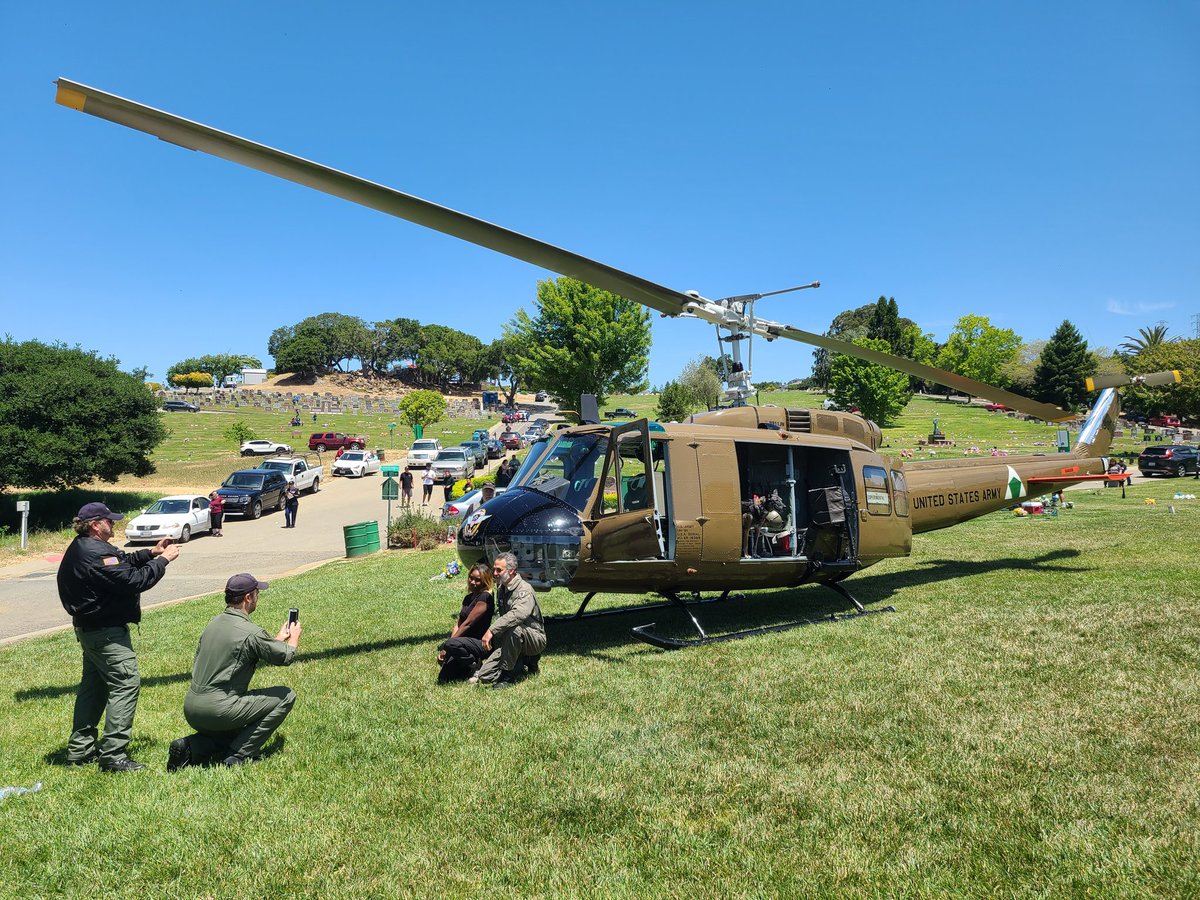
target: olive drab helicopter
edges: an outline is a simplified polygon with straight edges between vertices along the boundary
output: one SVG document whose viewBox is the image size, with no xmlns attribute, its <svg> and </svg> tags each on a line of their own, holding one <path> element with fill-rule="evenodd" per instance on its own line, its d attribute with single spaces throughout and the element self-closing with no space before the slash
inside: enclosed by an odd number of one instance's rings
<svg viewBox="0 0 1200 900">
<path fill-rule="evenodd" d="M 730 347 L 725 406 L 676 423 L 637 421 L 600 424 L 595 410 L 581 409 L 582 424 L 562 429 L 534 443 L 508 489 L 477 509 L 458 529 L 458 552 L 465 564 L 513 551 L 521 575 L 537 589 L 565 588 L 586 595 L 573 618 L 648 609 L 642 606 L 587 612 L 594 593 L 655 593 L 687 614 L 699 637 L 687 640 L 658 636 L 650 625 L 632 629 L 637 638 L 668 649 L 810 624 L 808 619 L 709 637 L 691 610 L 706 592 L 722 600 L 735 590 L 823 584 L 842 596 L 849 611 L 829 618 L 847 618 L 893 609 L 866 610 L 840 583 L 852 574 L 885 559 L 910 555 L 912 537 L 1015 505 L 1030 495 L 1105 476 L 1108 451 L 1120 409 L 1117 388 L 1131 379 L 1099 379 L 1088 388 L 1100 391 L 1070 453 L 911 461 L 883 456 L 880 428 L 856 414 L 832 410 L 753 406 L 749 348 L 752 338 L 795 340 L 876 363 L 999 403 L 1048 422 L 1074 418 L 1065 411 L 971 379 L 756 316 L 755 302 L 785 290 L 710 300 L 693 291 L 681 292 L 445 207 L 66 79 L 58 79 L 56 101 L 72 108 L 434 229 L 640 302 L 666 317 L 699 319 L 716 327 L 719 339 Z M 1177 382 L 1177 371 L 1135 378 L 1151 385 Z M 818 282 L 786 290 L 820 287 Z"/>
</svg>

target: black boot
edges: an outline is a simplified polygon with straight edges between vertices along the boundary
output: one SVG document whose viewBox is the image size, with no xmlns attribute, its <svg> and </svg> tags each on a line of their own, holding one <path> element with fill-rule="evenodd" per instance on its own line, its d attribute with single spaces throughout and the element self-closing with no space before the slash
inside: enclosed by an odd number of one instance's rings
<svg viewBox="0 0 1200 900">
<path fill-rule="evenodd" d="M 172 741 L 169 747 L 169 752 L 166 770 L 172 772 L 192 764 L 191 744 L 187 736 Z"/>
<path fill-rule="evenodd" d="M 527 675 L 532 676 L 539 674 L 540 669 L 539 665 L 540 659 L 540 654 L 533 656 L 525 656 L 521 658 Z"/>
</svg>

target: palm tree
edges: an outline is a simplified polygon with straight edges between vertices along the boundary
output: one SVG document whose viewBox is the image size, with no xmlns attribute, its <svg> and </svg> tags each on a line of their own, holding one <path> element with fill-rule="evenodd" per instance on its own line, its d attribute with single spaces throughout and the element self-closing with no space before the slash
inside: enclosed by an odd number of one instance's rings
<svg viewBox="0 0 1200 900">
<path fill-rule="evenodd" d="M 1118 350 L 1122 351 L 1129 355 L 1134 356 L 1168 342 L 1167 336 L 1168 326 L 1161 323 L 1155 325 L 1151 328 L 1145 328 L 1139 329 L 1140 338 L 1126 335 L 1126 341 L 1118 346 Z"/>
</svg>

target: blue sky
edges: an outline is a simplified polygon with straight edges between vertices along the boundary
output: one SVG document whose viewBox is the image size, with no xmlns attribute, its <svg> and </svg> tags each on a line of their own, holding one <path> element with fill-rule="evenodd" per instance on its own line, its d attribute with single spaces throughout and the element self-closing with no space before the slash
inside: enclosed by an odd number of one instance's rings
<svg viewBox="0 0 1200 900">
<path fill-rule="evenodd" d="M 1030 340 L 1047 337 L 1067 317 L 1094 346 L 1114 346 L 1135 330 L 1163 320 L 1174 334 L 1192 334 L 1200 297 L 1200 5 L 1193 3 L 605 3 L 422 4 L 208 3 L 169 13 L 165 3 L 68 3 L 4 5 L 0 17 L 2 215 L 0 225 L 0 333 L 77 344 L 161 375 L 177 359 L 215 351 L 265 355 L 271 329 L 329 309 L 375 319 L 405 316 L 452 325 L 490 341 L 519 306 L 531 309 L 539 268 L 55 105 L 52 80 L 61 75 L 324 163 L 520 231 L 669 286 L 714 298 L 820 280 L 823 288 L 759 303 L 759 314 L 822 332 L 836 313 L 885 295 L 940 341 L 965 313 L 978 313 Z M 716 352 L 711 326 L 655 317 L 650 380 L 661 385 L 698 354 Z M 755 347 L 754 374 L 761 381 L 807 373 L 810 349 L 783 341 Z"/>
</svg>

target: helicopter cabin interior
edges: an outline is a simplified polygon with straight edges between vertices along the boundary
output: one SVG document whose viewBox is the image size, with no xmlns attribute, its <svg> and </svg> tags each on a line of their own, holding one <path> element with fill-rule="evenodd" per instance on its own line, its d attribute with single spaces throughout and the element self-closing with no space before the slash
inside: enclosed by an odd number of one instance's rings
<svg viewBox="0 0 1200 900">
<path fill-rule="evenodd" d="M 742 524 L 740 557 L 745 560 L 808 559 L 835 562 L 855 559 L 858 541 L 857 495 L 849 450 L 837 447 L 805 446 L 775 442 L 735 441 Z M 627 514 L 638 514 L 623 528 L 614 521 L 603 531 L 624 533 L 622 539 L 614 544 L 608 536 L 598 558 L 619 558 L 614 547 L 619 546 L 622 559 L 675 559 L 675 535 L 671 512 L 670 441 L 658 439 L 653 430 L 633 423 L 613 430 L 614 449 L 605 472 L 600 517 L 620 519 Z M 653 509 L 653 517 L 647 518 L 644 511 Z"/>
<path fill-rule="evenodd" d="M 858 538 L 857 500 L 849 451 L 841 448 L 805 446 L 776 443 L 736 442 L 742 515 L 742 556 L 747 559 L 807 558 L 831 562 L 855 558 Z"/>
</svg>

